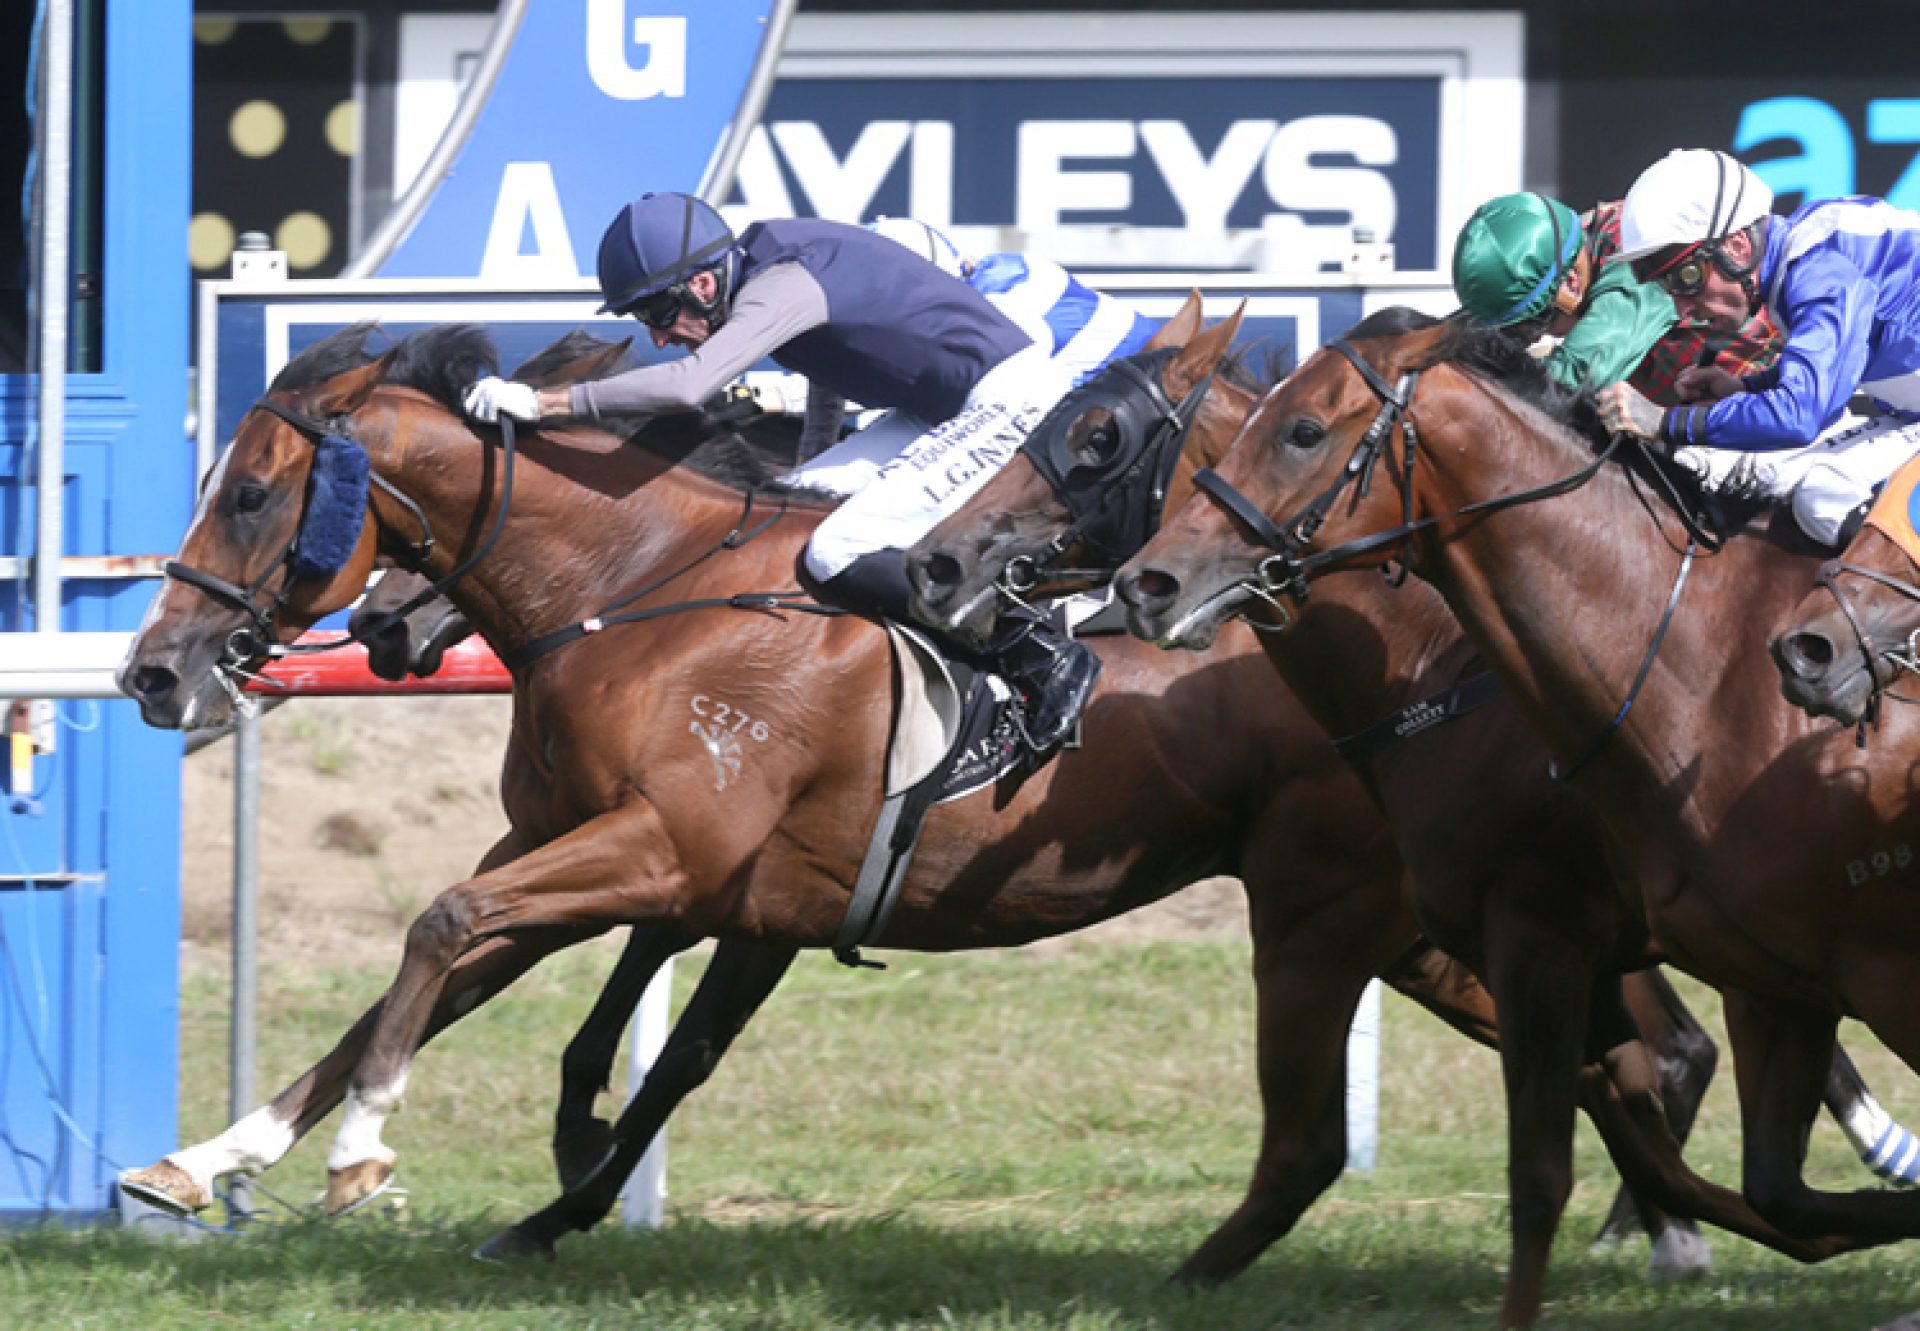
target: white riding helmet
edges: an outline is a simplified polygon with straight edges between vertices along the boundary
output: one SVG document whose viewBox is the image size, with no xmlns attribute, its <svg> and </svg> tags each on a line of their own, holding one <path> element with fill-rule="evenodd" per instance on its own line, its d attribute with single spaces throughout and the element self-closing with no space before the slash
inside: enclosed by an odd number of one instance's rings
<svg viewBox="0 0 1920 1331">
<path fill-rule="evenodd" d="M 1773 192 L 1746 165 L 1725 153 L 1704 149 L 1676 149 L 1641 173 L 1627 194 L 1622 207 L 1618 259 L 1628 261 L 1644 258 L 1666 247 L 1719 241 L 1766 216 L 1771 210 Z"/>
<path fill-rule="evenodd" d="M 892 240 L 933 263 L 950 275 L 964 279 L 966 264 L 954 243 L 938 229 L 914 218 L 881 216 L 866 225 L 868 230 Z"/>
</svg>

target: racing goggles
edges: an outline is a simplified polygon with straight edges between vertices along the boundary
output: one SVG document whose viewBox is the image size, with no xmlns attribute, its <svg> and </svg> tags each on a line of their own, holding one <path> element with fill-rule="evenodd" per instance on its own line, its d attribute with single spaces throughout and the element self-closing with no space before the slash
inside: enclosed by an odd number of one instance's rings
<svg viewBox="0 0 1920 1331">
<path fill-rule="evenodd" d="M 623 313 L 634 316 L 649 328 L 663 330 L 671 328 L 677 321 L 684 305 L 682 288 L 675 286 L 636 301 L 624 308 Z"/>
<path fill-rule="evenodd" d="M 1673 297 L 1686 298 L 1697 296 L 1702 293 L 1713 265 L 1716 247 L 1708 242 L 1680 249 L 1678 254 L 1656 264 L 1634 264 L 1635 274 L 1641 281 L 1655 283 Z"/>
</svg>

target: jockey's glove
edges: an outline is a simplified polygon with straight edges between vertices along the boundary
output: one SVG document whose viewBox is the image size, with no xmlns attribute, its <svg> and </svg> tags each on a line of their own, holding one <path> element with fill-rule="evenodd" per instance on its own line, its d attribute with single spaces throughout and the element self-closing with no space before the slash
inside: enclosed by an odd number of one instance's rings
<svg viewBox="0 0 1920 1331">
<path fill-rule="evenodd" d="M 711 422 L 721 425 L 738 425 L 764 414 L 785 412 L 787 408 L 784 396 L 777 388 L 762 388 L 736 381 L 704 403 L 703 410 Z"/>
<path fill-rule="evenodd" d="M 468 417 L 483 423 L 495 423 L 502 414 L 530 424 L 537 422 L 541 415 L 535 389 L 529 385 L 495 377 L 487 377 L 476 382 L 466 390 L 463 402 Z"/>
</svg>

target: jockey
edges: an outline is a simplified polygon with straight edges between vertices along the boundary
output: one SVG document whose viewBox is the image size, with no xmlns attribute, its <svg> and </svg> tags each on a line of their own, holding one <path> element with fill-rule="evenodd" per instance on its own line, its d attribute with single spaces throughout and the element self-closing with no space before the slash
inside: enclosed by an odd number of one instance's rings
<svg viewBox="0 0 1920 1331">
<path fill-rule="evenodd" d="M 1640 283 L 1626 264 L 1609 262 L 1619 248 L 1620 203 L 1603 203 L 1579 217 L 1566 204 L 1532 192 L 1497 197 L 1478 208 L 1460 232 L 1452 259 L 1454 288 L 1466 312 L 1484 326 L 1506 328 L 1531 341 L 1544 336 L 1558 340 L 1545 355 L 1545 366 L 1556 381 L 1570 389 L 1627 381 L 1652 400 L 1667 405 L 1685 400 L 1675 384 L 1680 371 L 1699 362 L 1710 349 L 1716 363 L 1738 376 L 1770 365 L 1778 352 L 1778 336 L 1762 311 L 1728 337 L 1716 338 L 1699 326 L 1680 322 L 1671 300 L 1658 285 Z"/>
<path fill-rule="evenodd" d="M 1072 384 L 1060 367 L 977 292 L 861 227 L 823 220 L 772 220 L 751 225 L 738 238 L 714 209 L 692 196 L 662 192 L 623 207 L 603 237 L 597 262 L 605 312 L 633 315 L 648 326 L 655 347 L 686 346 L 687 357 L 568 388 L 537 390 L 489 377 L 471 386 L 464 401 L 471 417 L 490 422 L 503 413 L 530 422 L 552 414 L 584 418 L 694 410 L 764 356 L 807 377 L 816 388 L 890 411 L 788 479 L 851 496 L 815 530 L 802 560 L 822 601 L 903 619 L 908 598 L 903 552 L 1015 455 L 1026 434 Z M 1006 613 L 990 649 L 997 669 L 1025 699 L 1027 735 L 1036 753 L 1045 754 L 1068 735 L 1099 674 L 1099 659 L 1035 614 Z"/>
<path fill-rule="evenodd" d="M 1665 287 L 1683 316 L 1728 332 L 1765 305 L 1787 339 L 1778 365 L 1740 378 L 1716 366 L 1682 371 L 1678 385 L 1693 404 L 1661 408 L 1628 385 L 1615 385 L 1599 394 L 1602 421 L 1611 428 L 1670 445 L 1763 454 L 1753 473 L 1763 487 L 1790 501 L 1800 526 L 1824 545 L 1843 545 L 1881 483 L 1920 448 L 1920 215 L 1865 197 L 1810 202 L 1786 218 L 1770 215 L 1771 192 L 1746 166 L 1723 152 L 1678 149 L 1643 172 L 1623 202 L 1621 255 L 1640 277 Z M 1847 413 L 1856 390 L 1870 400 L 1875 414 L 1864 418 Z"/>
</svg>

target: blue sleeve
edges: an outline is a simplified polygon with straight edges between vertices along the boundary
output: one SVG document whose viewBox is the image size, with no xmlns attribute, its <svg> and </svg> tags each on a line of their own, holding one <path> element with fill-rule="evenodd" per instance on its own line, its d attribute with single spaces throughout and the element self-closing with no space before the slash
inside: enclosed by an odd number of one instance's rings
<svg viewBox="0 0 1920 1331">
<path fill-rule="evenodd" d="M 1842 254 L 1817 248 L 1793 263 L 1781 290 L 1780 309 L 1788 334 L 1771 383 L 1759 391 L 1736 394 L 1711 406 L 1697 440 L 1716 447 L 1769 451 L 1806 445 L 1842 415 L 1866 368 L 1877 305 L 1877 288 Z"/>
</svg>

